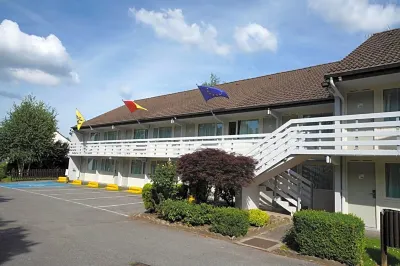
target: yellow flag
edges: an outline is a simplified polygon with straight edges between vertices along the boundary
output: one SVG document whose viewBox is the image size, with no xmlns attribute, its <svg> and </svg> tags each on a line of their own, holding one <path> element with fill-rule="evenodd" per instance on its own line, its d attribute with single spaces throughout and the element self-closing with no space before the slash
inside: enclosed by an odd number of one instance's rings
<svg viewBox="0 0 400 266">
<path fill-rule="evenodd" d="M 83 116 L 78 110 L 77 108 L 76 111 L 76 116 L 77 124 L 77 128 L 79 131 L 82 125 L 85 121 L 84 117 Z"/>
</svg>

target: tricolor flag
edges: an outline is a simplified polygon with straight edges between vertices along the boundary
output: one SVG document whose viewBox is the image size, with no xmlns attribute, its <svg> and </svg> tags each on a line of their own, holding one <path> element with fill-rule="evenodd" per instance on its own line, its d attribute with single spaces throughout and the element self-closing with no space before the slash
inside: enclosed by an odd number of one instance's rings
<svg viewBox="0 0 400 266">
<path fill-rule="evenodd" d="M 132 113 L 138 110 L 139 109 L 147 111 L 147 109 L 134 102 L 133 100 L 123 100 L 124 103 L 131 113 Z"/>
<path fill-rule="evenodd" d="M 202 95 L 206 102 L 211 99 L 217 97 L 224 97 L 229 99 L 229 97 L 227 93 L 223 90 L 214 87 L 204 86 L 198 86 L 199 89 L 202 94 Z"/>
<path fill-rule="evenodd" d="M 83 116 L 79 111 L 80 110 L 76 109 L 76 114 L 77 126 L 77 130 L 81 130 L 80 129 L 82 125 L 85 121 L 85 120 Z"/>
</svg>

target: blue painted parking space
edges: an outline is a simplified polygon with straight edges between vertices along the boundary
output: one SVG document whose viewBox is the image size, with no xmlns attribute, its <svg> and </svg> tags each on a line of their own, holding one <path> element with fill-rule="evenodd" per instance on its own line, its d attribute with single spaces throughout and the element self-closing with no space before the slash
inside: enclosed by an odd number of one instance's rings
<svg viewBox="0 0 400 266">
<path fill-rule="evenodd" d="M 54 187 L 63 187 L 70 186 L 70 185 L 63 183 L 58 183 L 55 181 L 22 181 L 22 182 L 2 183 L 0 183 L 0 187 L 15 188 L 21 189 L 26 188 L 38 188 L 45 187 L 43 188 Z"/>
</svg>

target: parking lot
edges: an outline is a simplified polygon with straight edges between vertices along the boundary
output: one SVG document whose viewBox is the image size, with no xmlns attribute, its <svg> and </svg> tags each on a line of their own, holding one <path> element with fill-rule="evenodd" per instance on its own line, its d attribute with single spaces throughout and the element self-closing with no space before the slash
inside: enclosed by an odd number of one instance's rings
<svg viewBox="0 0 400 266">
<path fill-rule="evenodd" d="M 139 213 L 144 211 L 141 195 L 132 194 L 124 191 L 108 191 L 103 188 L 89 188 L 83 185 L 82 186 L 78 186 L 67 184 L 57 183 L 53 181 L 46 181 L 40 182 L 22 182 L 5 184 L 1 184 L 1 186 L 15 190 L 21 191 L 46 197 L 70 203 L 101 210 L 121 215 L 127 217 L 133 214 Z"/>
<path fill-rule="evenodd" d="M 191 233 L 149 223 L 130 219 L 129 215 L 144 211 L 140 196 L 121 191 L 116 192 L 71 185 L 48 182 L 30 182 L 0 183 L 0 265 L 8 266 L 31 265 L 51 266 L 55 265 L 66 266 L 89 266 L 130 265 L 134 264 L 156 266 L 179 266 L 230 265 L 234 266 L 251 265 L 311 265 L 311 263 L 281 257 L 244 246 L 240 246 L 227 241 L 203 237 Z"/>
</svg>

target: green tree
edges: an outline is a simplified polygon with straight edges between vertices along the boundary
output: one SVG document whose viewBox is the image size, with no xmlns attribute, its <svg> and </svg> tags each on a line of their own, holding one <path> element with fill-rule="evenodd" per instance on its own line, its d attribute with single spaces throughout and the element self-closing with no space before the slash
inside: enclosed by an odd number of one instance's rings
<svg viewBox="0 0 400 266">
<path fill-rule="evenodd" d="M 38 100 L 33 96 L 29 95 L 23 99 L 20 105 L 14 104 L 0 125 L 0 159 L 6 159 L 10 162 L 15 162 L 21 174 L 27 165 L 28 170 L 32 163 L 37 162 L 46 155 L 53 145 L 54 132 L 57 130 L 57 122 L 55 109 Z"/>
<path fill-rule="evenodd" d="M 210 75 L 210 80 L 202 83 L 203 86 L 215 86 L 219 84 L 220 84 L 220 79 L 216 74 L 212 73 Z"/>
</svg>

